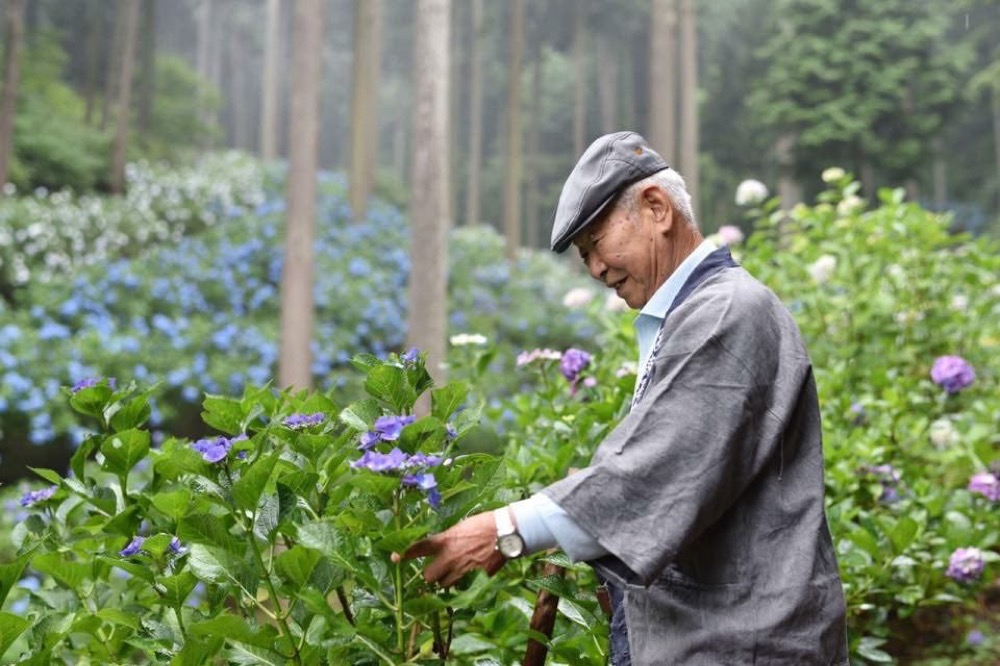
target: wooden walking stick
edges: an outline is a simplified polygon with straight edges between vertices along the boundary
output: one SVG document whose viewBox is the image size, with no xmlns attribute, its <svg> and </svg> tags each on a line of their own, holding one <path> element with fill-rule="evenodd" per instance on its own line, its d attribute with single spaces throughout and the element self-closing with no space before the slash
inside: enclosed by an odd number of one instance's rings
<svg viewBox="0 0 1000 666">
<path fill-rule="evenodd" d="M 559 600 L 557 595 L 546 589 L 541 589 L 538 594 L 529 628 L 551 639 L 554 628 Z M 533 638 L 529 638 L 528 644 L 522 666 L 544 666 L 547 656 L 548 646 Z M 566 571 L 564 567 L 549 562 L 544 565 L 542 572 L 543 577 L 563 577 Z"/>
</svg>

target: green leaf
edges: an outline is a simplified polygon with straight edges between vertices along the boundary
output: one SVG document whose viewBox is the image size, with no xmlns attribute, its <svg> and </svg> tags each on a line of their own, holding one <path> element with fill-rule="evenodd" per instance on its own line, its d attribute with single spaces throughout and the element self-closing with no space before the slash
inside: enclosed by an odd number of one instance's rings
<svg viewBox="0 0 1000 666">
<path fill-rule="evenodd" d="M 459 655 L 467 655 L 487 651 L 496 651 L 497 645 L 483 636 L 475 633 L 464 633 L 455 637 L 451 644 L 449 654 Z"/>
<path fill-rule="evenodd" d="M 914 520 L 907 516 L 902 516 L 891 529 L 889 533 L 889 537 L 895 553 L 898 554 L 904 551 L 914 542 L 920 525 Z"/>
<path fill-rule="evenodd" d="M 275 566 L 279 575 L 297 591 L 308 583 L 317 565 L 322 560 L 322 555 L 314 550 L 297 545 L 275 558 Z"/>
<path fill-rule="evenodd" d="M 299 525 L 298 530 L 298 541 L 304 547 L 313 549 L 327 556 L 339 556 L 338 550 L 341 545 L 341 536 L 331 520 L 319 520 Z"/>
<path fill-rule="evenodd" d="M 151 387 L 125 402 L 118 411 L 114 413 L 110 420 L 110 424 L 115 433 L 138 428 L 146 423 L 150 415 L 149 396 L 156 387 Z"/>
<path fill-rule="evenodd" d="M 162 595 L 165 602 L 172 608 L 179 608 L 183 606 L 191 592 L 199 581 L 191 572 L 184 571 L 178 575 L 159 578 L 156 582 L 156 588 Z"/>
<path fill-rule="evenodd" d="M 46 481 L 58 486 L 62 485 L 63 479 L 58 473 L 50 469 L 29 467 L 29 469 Z"/>
<path fill-rule="evenodd" d="M 191 494 L 189 490 L 183 488 L 175 491 L 156 493 L 151 498 L 152 506 L 165 515 L 175 520 L 179 520 L 187 511 L 191 498 Z"/>
<path fill-rule="evenodd" d="M 256 576 L 249 567 L 245 559 L 241 559 L 232 553 L 221 549 L 194 543 L 191 547 L 187 559 L 187 563 L 192 573 L 200 579 L 210 583 L 220 584 L 225 583 L 236 583 L 245 593 L 255 592 L 257 584 Z"/>
<path fill-rule="evenodd" d="M 31 623 L 29 620 L 6 612 L 0 612 L 0 657 L 1 659 L 14 642 L 27 628 Z"/>
<path fill-rule="evenodd" d="M 31 561 L 31 566 L 38 571 L 49 575 L 70 589 L 78 589 L 81 583 L 90 576 L 91 566 L 78 562 L 72 561 L 60 553 L 45 553 L 36 556 Z"/>
<path fill-rule="evenodd" d="M 401 552 L 412 543 L 427 534 L 428 530 L 427 526 L 415 526 L 385 533 L 374 543 L 375 547 L 384 552 Z"/>
<path fill-rule="evenodd" d="M 132 429 L 109 435 L 101 444 L 100 449 L 105 458 L 103 468 L 108 471 L 120 475 L 125 475 L 141 460 L 149 453 L 150 436 L 149 431 Z"/>
<path fill-rule="evenodd" d="M 335 438 L 328 434 L 320 434 L 298 433 L 292 438 L 291 443 L 292 449 L 306 457 L 311 461 L 316 461 L 323 452 L 331 447 L 335 443 Z"/>
<path fill-rule="evenodd" d="M 228 551 L 236 553 L 243 551 L 244 547 L 235 536 L 230 533 L 227 524 L 221 517 L 205 513 L 195 513 L 185 517 L 178 523 L 177 534 L 180 540 L 186 543 L 202 544 L 221 548 Z"/>
<path fill-rule="evenodd" d="M 580 606 L 566 597 L 560 597 L 558 603 L 558 611 L 573 622 L 588 629 L 594 626 L 594 618 Z"/>
<path fill-rule="evenodd" d="M 228 660 L 232 663 L 244 666 L 286 666 L 288 660 L 277 653 L 269 649 L 247 645 L 238 644 L 227 650 L 225 654 Z"/>
<path fill-rule="evenodd" d="M 153 573 L 148 566 L 120 557 L 98 556 L 95 561 L 103 564 L 120 569 L 139 579 L 152 584 L 154 579 Z"/>
<path fill-rule="evenodd" d="M 363 432 L 369 430 L 376 419 L 382 415 L 382 411 L 377 400 L 373 398 L 367 398 L 356 402 L 341 411 L 339 418 L 344 423 L 355 430 Z"/>
<path fill-rule="evenodd" d="M 70 467 L 77 479 L 85 479 L 85 468 L 86 462 L 97 447 L 101 440 L 100 436 L 93 434 L 86 437 L 71 457 L 70 463 Z"/>
<path fill-rule="evenodd" d="M 202 666 L 213 663 L 213 658 L 222 648 L 225 642 L 223 638 L 215 636 L 203 636 L 197 641 L 187 641 L 181 651 L 177 653 L 170 662 L 171 666 Z"/>
<path fill-rule="evenodd" d="M 23 571 L 33 552 L 32 550 L 20 555 L 17 559 L 10 563 L 4 564 L 0 564 L 0 607 L 2 607 L 10 591 L 16 582 L 21 579 Z"/>
<path fill-rule="evenodd" d="M 363 372 L 368 372 L 370 369 L 381 366 L 384 362 L 378 357 L 369 353 L 362 353 L 354 356 L 350 361 L 355 367 Z"/>
<path fill-rule="evenodd" d="M 455 410 L 462 405 L 468 396 L 471 388 L 466 382 L 452 382 L 442 387 L 431 391 L 431 414 L 443 422 L 447 422 Z"/>
<path fill-rule="evenodd" d="M 869 637 L 862 638 L 858 647 L 858 654 L 871 661 L 878 663 L 892 663 L 893 659 L 890 655 L 879 648 L 885 641 L 884 639 Z"/>
<path fill-rule="evenodd" d="M 243 410 L 240 400 L 233 398 L 215 395 L 206 395 L 203 404 L 204 410 L 201 415 L 205 423 L 227 435 L 234 436 L 242 433 Z"/>
<path fill-rule="evenodd" d="M 365 389 L 369 394 L 391 406 L 396 414 L 408 413 L 416 401 L 417 395 L 414 389 L 407 380 L 406 371 L 400 367 L 389 365 L 382 365 L 371 370 L 365 382 Z"/>
<path fill-rule="evenodd" d="M 246 620 L 235 615 L 222 614 L 208 620 L 192 624 L 188 628 L 189 634 L 196 637 L 211 636 L 221 636 L 228 640 L 264 648 L 272 647 L 277 637 L 277 631 L 272 626 L 254 627 L 249 626 Z"/>
<path fill-rule="evenodd" d="M 97 610 L 96 616 L 114 624 L 125 626 L 137 632 L 140 628 L 140 624 L 135 614 L 127 613 L 117 608 L 110 607 Z"/>
<path fill-rule="evenodd" d="M 113 394 L 112 390 L 107 385 L 96 385 L 98 386 L 89 387 L 82 389 L 71 395 L 70 402 L 71 407 L 79 413 L 99 419 L 103 418 L 104 411 Z"/>
<path fill-rule="evenodd" d="M 255 510 L 266 485 L 273 471 L 280 453 L 276 452 L 267 456 L 259 458 L 247 469 L 243 473 L 240 479 L 235 482 L 232 489 L 232 495 L 237 505 L 241 508 L 249 510 Z"/>
</svg>

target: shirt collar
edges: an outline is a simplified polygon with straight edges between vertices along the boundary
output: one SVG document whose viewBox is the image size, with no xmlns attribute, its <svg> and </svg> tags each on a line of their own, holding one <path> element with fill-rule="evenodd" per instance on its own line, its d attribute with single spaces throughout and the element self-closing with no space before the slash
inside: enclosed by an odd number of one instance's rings
<svg viewBox="0 0 1000 666">
<path fill-rule="evenodd" d="M 662 321 L 672 305 L 677 295 L 696 267 L 710 254 L 718 248 L 712 241 L 705 239 L 677 268 L 653 295 L 637 316 L 636 321 L 646 317 L 651 317 Z"/>
</svg>

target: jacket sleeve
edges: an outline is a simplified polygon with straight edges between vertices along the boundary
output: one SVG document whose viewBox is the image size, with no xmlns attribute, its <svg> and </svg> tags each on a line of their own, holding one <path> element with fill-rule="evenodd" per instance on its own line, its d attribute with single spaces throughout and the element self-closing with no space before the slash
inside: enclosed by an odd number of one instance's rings
<svg viewBox="0 0 1000 666">
<path fill-rule="evenodd" d="M 595 536 L 599 543 L 633 572 L 641 584 L 649 585 L 683 548 L 723 515 L 767 464 L 781 465 L 782 430 L 810 374 L 809 362 L 790 317 L 771 292 L 758 284 L 749 290 L 705 287 L 668 317 L 664 343 L 654 362 L 654 374 L 643 398 L 599 447 L 590 466 L 542 491 Z"/>
</svg>

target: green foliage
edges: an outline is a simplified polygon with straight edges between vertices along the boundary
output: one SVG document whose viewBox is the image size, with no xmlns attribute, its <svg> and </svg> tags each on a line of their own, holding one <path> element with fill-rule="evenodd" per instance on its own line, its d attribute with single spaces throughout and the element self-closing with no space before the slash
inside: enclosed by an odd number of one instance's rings
<svg viewBox="0 0 1000 666">
<path fill-rule="evenodd" d="M 152 117 L 148 133 L 138 137 L 132 154 L 150 159 L 166 159 L 175 162 L 191 150 L 207 144 L 220 133 L 214 122 L 217 110 L 221 103 L 221 96 L 218 90 L 200 79 L 197 74 L 182 57 L 160 55 L 156 59 L 155 92 Z"/>
</svg>

